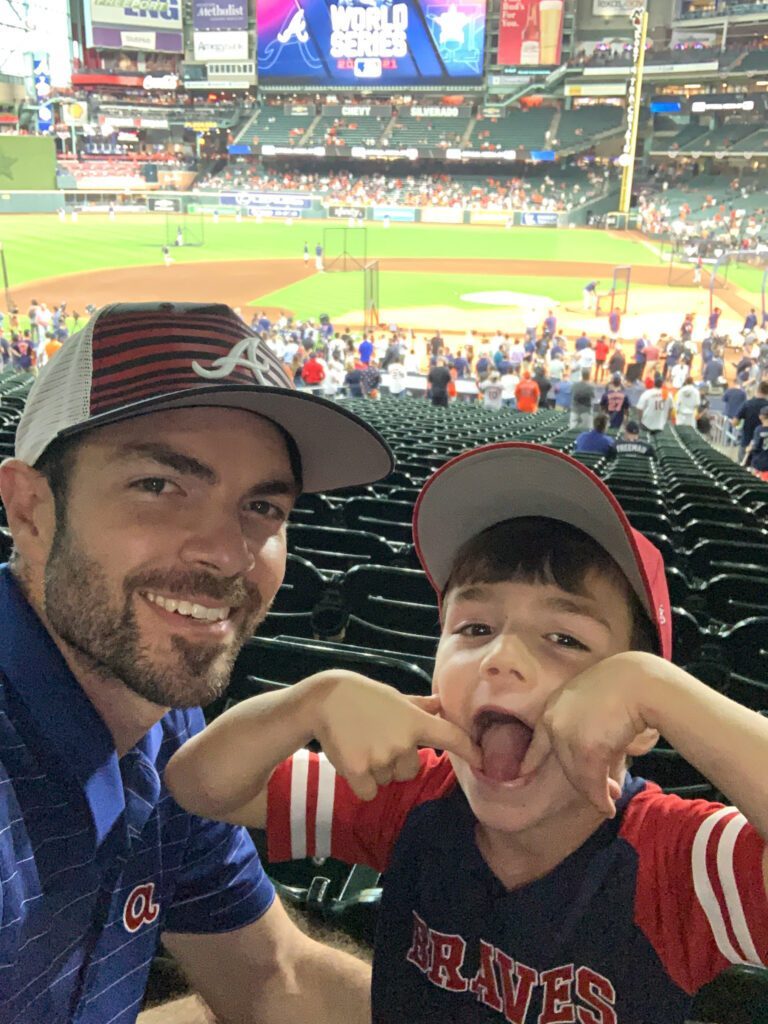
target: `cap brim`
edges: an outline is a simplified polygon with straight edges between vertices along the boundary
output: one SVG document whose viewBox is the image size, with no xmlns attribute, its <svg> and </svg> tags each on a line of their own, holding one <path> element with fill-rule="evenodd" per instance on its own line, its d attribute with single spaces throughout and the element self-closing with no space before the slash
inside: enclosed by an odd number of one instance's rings
<svg viewBox="0 0 768 1024">
<path fill-rule="evenodd" d="M 568 523 L 592 537 L 618 564 L 658 631 L 663 652 L 668 657 L 669 645 L 656 596 L 659 583 L 654 577 L 664 570 L 660 552 L 634 530 L 612 493 L 592 472 L 566 454 L 545 447 L 521 442 L 508 442 L 471 450 L 446 463 L 425 484 L 415 506 L 413 523 L 414 541 L 420 561 L 438 594 L 443 593 L 456 557 L 463 544 L 486 529 L 504 520 L 533 516 L 545 517 Z"/>
<path fill-rule="evenodd" d="M 267 418 L 280 426 L 294 439 L 301 458 L 304 492 L 311 493 L 367 484 L 387 476 L 394 469 L 394 458 L 385 441 L 371 426 L 336 403 L 316 396 L 281 388 L 210 385 L 155 397 L 125 406 L 119 410 L 95 416 L 82 423 L 61 432 L 59 436 L 71 436 L 97 427 L 151 413 L 173 409 L 211 406 L 246 410 Z"/>
</svg>

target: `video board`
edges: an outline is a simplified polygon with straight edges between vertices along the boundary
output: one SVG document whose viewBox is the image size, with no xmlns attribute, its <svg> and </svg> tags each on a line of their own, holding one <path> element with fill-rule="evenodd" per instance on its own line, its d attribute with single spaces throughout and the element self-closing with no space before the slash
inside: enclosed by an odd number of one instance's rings
<svg viewBox="0 0 768 1024">
<path fill-rule="evenodd" d="M 257 0 L 258 78 L 264 84 L 350 85 L 392 87 L 407 85 L 478 85 L 482 83 L 487 0 L 334 0 Z"/>
</svg>

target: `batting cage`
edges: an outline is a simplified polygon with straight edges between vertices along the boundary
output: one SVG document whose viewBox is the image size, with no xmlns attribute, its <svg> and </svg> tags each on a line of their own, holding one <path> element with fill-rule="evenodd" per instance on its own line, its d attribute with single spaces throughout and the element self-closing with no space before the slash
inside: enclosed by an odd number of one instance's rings
<svg viewBox="0 0 768 1024">
<path fill-rule="evenodd" d="M 616 309 L 622 314 L 627 313 L 631 274 L 631 266 L 618 266 L 614 268 L 610 290 L 597 295 L 596 315 L 608 316 L 612 310 Z"/>
<path fill-rule="evenodd" d="M 165 229 L 163 245 L 170 248 L 177 247 L 199 247 L 205 245 L 205 232 L 203 212 L 201 208 L 197 208 L 193 211 L 185 211 L 165 212 Z"/>
<path fill-rule="evenodd" d="M 362 270 L 368 265 L 367 250 L 367 228 L 363 227 L 331 226 L 323 229 L 323 256 L 324 268 L 326 272 L 344 272 Z"/>
<path fill-rule="evenodd" d="M 766 305 L 766 288 L 768 284 L 768 252 L 760 252 L 745 250 L 731 250 L 721 253 L 711 268 L 709 285 L 710 303 L 710 313 L 718 304 L 718 292 L 734 307 L 734 298 L 741 299 L 739 306 L 753 307 L 759 315 L 759 326 L 765 326 L 768 315 L 768 309 Z"/>
</svg>

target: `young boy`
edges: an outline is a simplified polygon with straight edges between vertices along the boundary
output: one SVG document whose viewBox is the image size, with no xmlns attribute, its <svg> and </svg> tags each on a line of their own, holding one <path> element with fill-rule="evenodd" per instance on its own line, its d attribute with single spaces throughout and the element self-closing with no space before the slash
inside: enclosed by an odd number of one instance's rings
<svg viewBox="0 0 768 1024">
<path fill-rule="evenodd" d="M 372 1000 L 374 1024 L 557 1024 L 668 1024 L 686 1019 L 694 993 L 732 963 L 758 964 L 768 959 L 767 836 L 768 721 L 707 687 L 671 663 L 671 619 L 663 564 L 658 550 L 633 529 L 603 482 L 569 456 L 531 444 L 503 443 L 465 452 L 442 467 L 424 486 L 414 512 L 414 537 L 420 560 L 440 598 L 442 630 L 436 657 L 432 697 L 410 698 L 351 673 L 320 673 L 284 691 L 242 702 L 185 745 L 170 763 L 165 780 L 180 803 L 193 812 L 255 826 L 264 825 L 267 793 L 271 859 L 330 855 L 386 871 L 374 961 Z M 680 799 L 626 772 L 626 757 L 649 751 L 661 734 L 740 808 Z M 299 750 L 313 737 L 321 742 L 324 756 Z"/>
</svg>

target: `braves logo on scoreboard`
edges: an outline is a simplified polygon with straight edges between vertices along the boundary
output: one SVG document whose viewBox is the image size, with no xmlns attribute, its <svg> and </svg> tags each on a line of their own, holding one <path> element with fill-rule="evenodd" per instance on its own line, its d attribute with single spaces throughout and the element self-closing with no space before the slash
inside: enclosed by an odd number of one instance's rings
<svg viewBox="0 0 768 1024">
<path fill-rule="evenodd" d="M 154 923 L 158 917 L 160 908 L 159 903 L 154 900 L 155 883 L 151 882 L 138 885 L 131 891 L 124 904 L 123 917 L 123 923 L 126 930 L 132 933 L 136 932 L 142 925 Z"/>
</svg>

